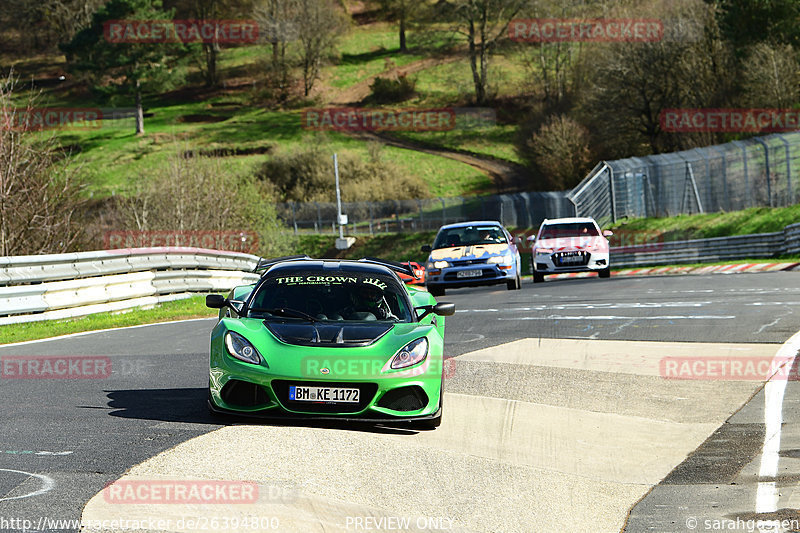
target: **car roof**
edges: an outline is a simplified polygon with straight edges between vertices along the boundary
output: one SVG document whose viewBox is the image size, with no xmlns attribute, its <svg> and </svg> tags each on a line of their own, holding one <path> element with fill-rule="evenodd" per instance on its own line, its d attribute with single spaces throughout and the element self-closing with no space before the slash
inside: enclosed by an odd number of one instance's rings
<svg viewBox="0 0 800 533">
<path fill-rule="evenodd" d="M 497 226 L 503 228 L 502 224 L 498 221 L 470 221 L 466 222 L 462 222 L 445 225 L 440 227 L 439 231 L 446 229 L 450 229 L 470 226 L 479 225 L 490 225 Z"/>
<path fill-rule="evenodd" d="M 588 222 L 596 224 L 596 222 L 593 218 L 589 217 L 566 217 L 568 218 L 546 219 L 542 222 L 542 225 L 554 224 L 567 223 L 583 223 Z"/>
<path fill-rule="evenodd" d="M 284 261 L 278 262 L 268 268 L 262 276 L 270 275 L 301 270 L 308 271 L 314 271 L 335 273 L 344 271 L 365 273 L 370 274 L 382 274 L 392 276 L 394 271 L 390 266 L 379 263 L 375 260 L 365 259 L 360 260 L 326 259 L 290 258 Z"/>
</svg>

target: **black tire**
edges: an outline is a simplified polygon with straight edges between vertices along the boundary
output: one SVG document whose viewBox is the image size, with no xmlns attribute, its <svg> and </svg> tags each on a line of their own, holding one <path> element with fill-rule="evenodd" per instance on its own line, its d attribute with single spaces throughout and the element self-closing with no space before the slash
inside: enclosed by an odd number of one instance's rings
<svg viewBox="0 0 800 533">
<path fill-rule="evenodd" d="M 544 282 L 544 275 L 535 271 L 533 273 L 533 282 L 535 283 L 539 283 Z"/>
<path fill-rule="evenodd" d="M 444 296 L 445 294 L 445 288 L 438 285 L 428 285 L 427 288 L 428 292 L 433 296 Z"/>
<path fill-rule="evenodd" d="M 609 278 L 611 274 L 610 267 L 608 267 L 604 269 L 599 271 L 598 274 L 600 278 Z"/>
<path fill-rule="evenodd" d="M 512 280 L 510 280 L 506 282 L 508 291 L 509 290 L 517 290 L 521 289 L 521 280 L 519 275 L 518 275 Z"/>
</svg>

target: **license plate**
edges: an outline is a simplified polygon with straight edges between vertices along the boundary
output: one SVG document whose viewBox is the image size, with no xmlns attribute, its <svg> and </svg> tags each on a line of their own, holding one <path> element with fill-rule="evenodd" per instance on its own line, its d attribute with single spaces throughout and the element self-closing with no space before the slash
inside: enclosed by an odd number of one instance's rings
<svg viewBox="0 0 800 533">
<path fill-rule="evenodd" d="M 482 270 L 460 270 L 462 271 L 457 271 L 456 276 L 458 278 L 468 278 L 481 277 L 483 273 Z"/>
<path fill-rule="evenodd" d="M 566 256 L 561 258 L 561 263 L 577 263 L 582 262 L 583 258 L 580 256 Z"/>
<path fill-rule="evenodd" d="M 359 389 L 353 388 L 319 387 L 306 386 L 289 386 L 289 399 L 293 401 L 323 402 L 346 403 L 359 403 Z"/>
</svg>

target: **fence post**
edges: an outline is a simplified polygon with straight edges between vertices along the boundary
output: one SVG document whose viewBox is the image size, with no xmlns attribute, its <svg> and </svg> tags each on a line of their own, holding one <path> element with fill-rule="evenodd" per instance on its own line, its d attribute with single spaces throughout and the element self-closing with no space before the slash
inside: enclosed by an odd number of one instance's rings
<svg viewBox="0 0 800 533">
<path fill-rule="evenodd" d="M 292 215 L 294 234 L 296 235 L 298 234 L 298 230 L 296 218 L 296 202 L 291 202 L 292 211 Z"/>
<path fill-rule="evenodd" d="M 745 188 L 744 195 L 745 198 L 753 198 L 753 196 L 749 190 L 749 180 L 747 159 L 747 155 L 746 146 L 740 141 L 735 141 L 731 142 L 736 146 L 739 147 L 742 152 L 743 166 Z M 743 205 L 743 207 L 748 207 L 748 205 Z"/>
<path fill-rule="evenodd" d="M 727 183 L 727 161 L 724 149 L 717 146 L 712 146 L 712 148 L 720 153 L 722 158 L 722 164 L 721 168 L 723 189 L 724 203 L 726 211 L 731 211 L 731 203 Z"/>
<path fill-rule="evenodd" d="M 773 207 L 771 188 L 770 166 L 769 159 L 769 148 L 765 141 L 760 137 L 755 137 L 754 140 L 763 146 L 765 154 L 765 169 L 767 185 L 768 199 L 768 203 L 769 207 Z"/>
<path fill-rule="evenodd" d="M 315 208 L 316 206 L 317 216 L 317 221 L 315 224 L 315 233 L 319 233 L 322 226 L 321 210 L 320 206 L 318 202 L 314 202 Z"/>
<path fill-rule="evenodd" d="M 442 226 L 446 225 L 446 207 L 444 198 L 440 197 L 437 199 L 439 199 L 442 205 Z"/>
<path fill-rule="evenodd" d="M 418 206 L 419 216 L 419 226 L 420 230 L 424 230 L 424 220 L 423 205 L 422 200 L 418 199 L 416 201 Z"/>
<path fill-rule="evenodd" d="M 373 226 L 374 218 L 373 202 L 368 202 L 369 210 L 369 227 L 370 235 L 373 236 L 374 234 Z"/>
<path fill-rule="evenodd" d="M 787 182 L 787 200 L 786 204 L 787 206 L 795 204 L 792 192 L 791 165 L 790 145 L 783 135 L 778 134 L 778 138 L 784 143 L 785 149 L 786 164 Z"/>
<path fill-rule="evenodd" d="M 605 165 L 608 171 L 609 181 L 610 204 L 611 210 L 611 214 L 612 222 L 616 223 L 617 219 L 616 214 L 616 201 L 615 196 L 614 173 L 612 167 L 608 165 Z"/>
</svg>

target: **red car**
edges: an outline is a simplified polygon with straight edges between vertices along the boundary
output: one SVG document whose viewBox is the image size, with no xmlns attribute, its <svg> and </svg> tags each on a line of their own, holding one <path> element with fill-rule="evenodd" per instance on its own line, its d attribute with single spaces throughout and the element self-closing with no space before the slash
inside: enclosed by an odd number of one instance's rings
<svg viewBox="0 0 800 533">
<path fill-rule="evenodd" d="M 425 281 L 425 268 L 420 264 L 416 262 L 410 262 L 406 261 L 401 263 L 405 266 L 409 266 L 413 271 L 416 277 L 412 277 L 404 273 L 398 272 L 398 276 L 407 284 L 416 285 L 424 285 Z"/>
</svg>

